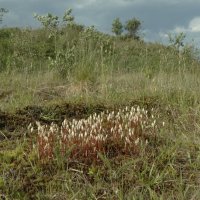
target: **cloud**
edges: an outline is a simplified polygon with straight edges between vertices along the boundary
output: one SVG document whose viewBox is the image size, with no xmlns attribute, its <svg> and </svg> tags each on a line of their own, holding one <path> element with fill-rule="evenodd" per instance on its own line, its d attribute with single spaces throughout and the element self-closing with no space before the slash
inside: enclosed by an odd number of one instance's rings
<svg viewBox="0 0 200 200">
<path fill-rule="evenodd" d="M 168 39 L 168 37 L 169 37 L 167 33 L 159 32 L 158 34 L 160 38 L 164 39 Z"/>
<path fill-rule="evenodd" d="M 170 32 L 177 33 L 182 33 L 180 32 L 189 33 L 200 33 L 200 16 L 196 16 L 198 17 L 195 17 L 191 20 L 189 22 L 187 26 L 175 26 L 174 29 L 170 30 Z"/>
<path fill-rule="evenodd" d="M 186 26 L 180 26 L 178 25 L 173 28 L 174 29 L 167 30 L 163 32 L 159 32 L 159 36 L 163 42 L 163 43 L 167 43 L 168 39 L 169 39 L 168 34 L 176 35 L 182 33 L 186 34 L 186 37 L 185 42 L 188 43 L 193 43 L 196 45 L 194 46 L 200 47 L 200 16 L 196 16 L 190 20 Z"/>
<path fill-rule="evenodd" d="M 182 26 L 177 26 L 170 32 L 179 33 L 184 32 L 188 32 L 188 29 Z"/>
<path fill-rule="evenodd" d="M 86 8 L 84 7 L 90 6 L 98 2 L 96 1 L 98 0 L 80 0 L 76 2 L 74 2 L 74 8 L 81 9 Z"/>
<path fill-rule="evenodd" d="M 159 5 L 177 5 L 192 3 L 199 3 L 199 0 L 114 0 L 116 1 L 110 0 L 100 0 L 102 1 L 96 0 L 78 0 L 73 2 L 73 7 L 79 9 L 83 9 L 89 7 L 87 6 L 97 7 L 101 6 L 102 7 L 116 7 L 120 6 L 122 7 L 135 6 L 148 6 L 153 4 L 154 5 L 158 4 Z"/>
<path fill-rule="evenodd" d="M 101 6 L 102 7 L 107 6 L 105 7 L 110 6 L 114 7 L 119 6 L 127 6 L 131 4 L 137 3 L 137 2 L 141 0 L 115 0 L 113 3 L 113 0 L 100 0 L 102 1 L 94 0 L 78 0 L 73 3 L 74 7 L 80 9 L 84 9 L 86 7 L 90 6 L 97 7 Z"/>
<path fill-rule="evenodd" d="M 193 18 L 190 22 L 188 27 L 189 31 L 194 32 L 200 32 L 200 17 L 197 17 Z"/>
<path fill-rule="evenodd" d="M 176 33 L 184 32 L 196 38 L 200 31 L 200 13 L 199 15 L 200 0 L 57 0 L 59 1 L 51 0 L 0 0 L 1 4 L 0 7 L 8 8 L 10 12 L 4 16 L 2 25 L 26 27 L 27 26 L 38 27 L 40 24 L 33 17 L 33 13 L 38 13 L 40 16 L 49 12 L 58 16 L 62 16 L 65 10 L 65 9 L 72 8 L 74 17 L 76 22 L 88 26 L 95 25 L 97 29 L 104 32 L 111 33 L 112 22 L 114 18 L 119 17 L 123 23 L 132 18 L 133 17 L 139 18 L 142 23 L 142 31 L 144 34 L 144 38 L 149 41 L 162 41 L 163 37 L 166 41 L 167 33 L 171 32 Z"/>
<path fill-rule="evenodd" d="M 149 3 L 160 3 L 164 4 L 162 3 L 168 4 L 172 4 L 172 5 L 176 4 L 191 3 L 199 3 L 199 0 L 148 0 Z M 136 0 L 133 2 L 142 3 L 147 3 L 147 0 Z"/>
</svg>

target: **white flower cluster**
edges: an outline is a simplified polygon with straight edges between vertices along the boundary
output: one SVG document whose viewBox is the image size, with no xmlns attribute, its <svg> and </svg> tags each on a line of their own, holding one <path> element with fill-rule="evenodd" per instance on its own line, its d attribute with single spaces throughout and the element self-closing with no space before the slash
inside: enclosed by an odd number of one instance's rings
<svg viewBox="0 0 200 200">
<path fill-rule="evenodd" d="M 109 154 L 109 152 L 114 145 L 116 153 L 131 154 L 137 152 L 139 149 L 139 144 L 143 142 L 147 143 L 147 135 L 151 134 L 155 134 L 156 122 L 153 115 L 150 117 L 148 117 L 148 110 L 142 109 L 138 106 L 139 107 L 127 107 L 123 109 L 119 109 L 118 112 L 113 111 L 111 112 L 108 111 L 97 114 L 90 115 L 87 119 L 82 119 L 78 120 L 74 119 L 70 121 L 66 119 L 63 122 L 61 127 L 59 129 L 56 124 L 52 123 L 49 127 L 45 125 L 41 126 L 39 122 L 37 122 L 38 130 L 38 148 L 40 157 L 53 157 L 53 151 L 56 139 L 60 149 L 63 156 L 70 149 L 72 149 L 71 154 L 71 158 L 79 158 L 98 159 L 98 152 Z"/>
</svg>

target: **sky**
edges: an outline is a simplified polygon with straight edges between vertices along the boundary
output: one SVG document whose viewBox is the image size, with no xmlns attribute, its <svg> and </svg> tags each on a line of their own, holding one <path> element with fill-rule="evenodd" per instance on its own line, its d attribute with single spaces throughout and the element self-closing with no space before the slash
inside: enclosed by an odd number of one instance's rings
<svg viewBox="0 0 200 200">
<path fill-rule="evenodd" d="M 48 13 L 54 14 L 61 17 L 66 9 L 72 8 L 73 12 L 72 13 L 77 23 L 89 26 L 94 25 L 99 30 L 107 33 L 111 33 L 112 21 L 118 16 L 124 24 L 129 19 L 136 17 L 142 22 L 141 34 L 145 41 L 150 41 L 164 43 L 168 42 L 168 34 L 178 34 L 182 32 L 186 34 L 186 42 L 200 47 L 200 0 L 0 0 L 0 8 L 6 8 L 10 11 L 4 17 L 2 26 L 38 27 L 39 23 L 33 17 L 34 12 L 40 15 Z"/>
</svg>

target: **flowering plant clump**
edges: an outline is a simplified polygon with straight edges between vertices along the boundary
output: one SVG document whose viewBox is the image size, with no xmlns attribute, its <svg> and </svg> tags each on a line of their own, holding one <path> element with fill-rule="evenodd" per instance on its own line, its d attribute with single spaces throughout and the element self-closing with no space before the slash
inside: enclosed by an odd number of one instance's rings
<svg viewBox="0 0 200 200">
<path fill-rule="evenodd" d="M 39 159 L 43 161 L 47 159 L 48 160 L 52 159 L 54 156 L 54 149 L 56 140 L 56 136 L 59 130 L 58 126 L 55 124 L 53 122 L 49 128 L 47 125 L 41 126 L 40 122 L 36 122 L 36 123 L 38 127 L 38 135 L 37 139 L 38 155 Z"/>
<path fill-rule="evenodd" d="M 93 161 L 95 162 L 99 160 L 98 153 L 100 153 L 109 156 L 113 156 L 121 154 L 126 155 L 131 155 L 139 153 L 141 144 L 147 144 L 149 139 L 154 138 L 156 133 L 156 121 L 153 115 L 149 118 L 147 110 L 133 107 L 127 107 L 124 109 L 119 109 L 118 112 L 108 112 L 108 111 L 97 114 L 90 115 L 87 119 L 82 119 L 78 120 L 74 119 L 71 121 L 64 119 L 60 128 L 56 124 L 52 123 L 50 126 L 44 125 L 43 126 L 37 121 L 38 130 L 37 145 L 39 160 L 51 160 L 55 157 L 54 152 L 57 143 L 59 146 L 58 148 L 63 157 L 70 151 L 69 159 L 77 159 L 84 162 Z"/>
</svg>

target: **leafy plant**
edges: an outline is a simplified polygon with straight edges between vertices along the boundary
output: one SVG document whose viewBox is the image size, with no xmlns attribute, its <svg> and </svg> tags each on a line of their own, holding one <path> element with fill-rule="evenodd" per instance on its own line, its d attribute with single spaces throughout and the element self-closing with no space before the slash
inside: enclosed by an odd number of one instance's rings
<svg viewBox="0 0 200 200">
<path fill-rule="evenodd" d="M 9 12 L 9 10 L 4 8 L 0 8 L 0 23 L 2 23 L 4 14 L 5 14 Z"/>
<path fill-rule="evenodd" d="M 139 30 L 141 27 L 141 21 L 139 19 L 135 18 L 128 20 L 125 25 L 125 27 L 124 27 L 127 32 L 128 32 L 127 34 L 128 36 L 138 40 L 140 38 L 138 34 Z"/>
<path fill-rule="evenodd" d="M 186 37 L 186 33 L 185 35 L 182 31 L 181 33 L 173 35 L 172 34 L 168 34 L 169 39 L 169 43 L 179 51 L 181 47 L 184 47 L 184 40 Z"/>
<path fill-rule="evenodd" d="M 119 18 L 117 18 L 113 21 L 112 26 L 112 32 L 116 34 L 118 36 L 122 34 L 123 30 L 123 26 Z"/>
<path fill-rule="evenodd" d="M 72 9 L 69 9 L 65 11 L 63 18 L 63 23 L 66 25 L 73 25 L 74 23 L 74 17 L 70 14 L 72 13 Z"/>
</svg>

